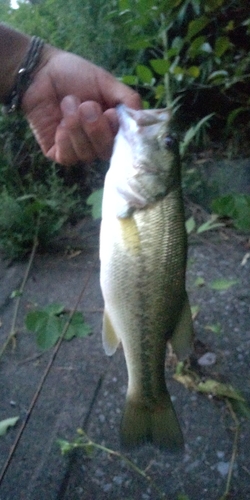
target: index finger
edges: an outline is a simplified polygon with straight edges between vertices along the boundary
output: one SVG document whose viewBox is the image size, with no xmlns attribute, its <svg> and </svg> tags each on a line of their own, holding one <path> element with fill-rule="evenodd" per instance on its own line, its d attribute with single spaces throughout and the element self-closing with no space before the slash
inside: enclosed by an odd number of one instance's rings
<svg viewBox="0 0 250 500">
<path fill-rule="evenodd" d="M 116 107 L 119 104 L 124 104 L 133 109 L 137 110 L 142 108 L 142 101 L 140 95 L 136 91 L 119 81 L 115 78 L 109 73 L 104 70 L 102 72 L 98 72 L 97 77 L 97 81 L 99 89 L 103 103 L 105 109 L 112 108 Z"/>
</svg>

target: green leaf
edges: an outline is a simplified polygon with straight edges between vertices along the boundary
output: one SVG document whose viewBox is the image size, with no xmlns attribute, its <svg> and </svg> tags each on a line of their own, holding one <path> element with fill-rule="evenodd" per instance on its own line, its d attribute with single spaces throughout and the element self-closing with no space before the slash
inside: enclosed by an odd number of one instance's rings
<svg viewBox="0 0 250 500">
<path fill-rule="evenodd" d="M 190 127 L 185 134 L 183 139 L 180 144 L 180 155 L 183 156 L 186 149 L 189 144 L 195 137 L 198 133 L 201 128 L 202 130 L 202 127 L 207 126 L 208 123 L 207 123 L 214 114 L 215 113 L 212 113 L 204 117 L 196 124 Z"/>
<path fill-rule="evenodd" d="M 128 44 L 128 49 L 131 50 L 135 50 L 135 51 L 144 49 L 144 50 L 148 48 L 152 47 L 152 42 L 144 38 L 143 39 L 139 39 Z"/>
<path fill-rule="evenodd" d="M 60 315 L 64 310 L 65 309 L 63 304 L 57 303 L 52 303 L 50 304 L 44 308 L 44 311 L 50 316 L 56 315 Z"/>
<path fill-rule="evenodd" d="M 200 310 L 200 306 L 198 305 L 193 305 L 195 306 L 191 306 L 191 312 L 193 320 L 194 319 L 194 317 L 195 319 L 198 314 Z"/>
<path fill-rule="evenodd" d="M 40 310 L 35 310 L 37 311 L 30 311 L 26 316 L 25 321 L 25 325 L 28 331 L 35 332 L 39 331 L 46 323 L 48 316 L 49 315 L 45 312 Z"/>
<path fill-rule="evenodd" d="M 235 390 L 230 384 L 224 384 L 212 379 L 208 379 L 207 381 L 198 383 L 197 388 L 200 392 L 212 394 L 213 396 L 220 397 L 225 397 L 231 399 L 237 400 L 238 401 L 245 402 L 245 400 L 239 391 Z"/>
<path fill-rule="evenodd" d="M 180 77 L 182 78 L 183 77 L 185 73 L 185 69 L 178 65 L 172 65 L 170 69 L 171 73 L 180 78 Z"/>
<path fill-rule="evenodd" d="M 155 97 L 158 101 L 158 99 L 162 99 L 165 95 L 166 94 L 166 90 L 164 85 L 157 85 L 159 86 L 155 87 Z"/>
<path fill-rule="evenodd" d="M 103 193 L 103 189 L 100 189 L 95 191 L 87 198 L 86 203 L 91 206 L 92 206 L 92 210 L 91 211 L 93 219 L 96 219 L 101 218 L 102 214 L 102 203 Z"/>
<path fill-rule="evenodd" d="M 189 24 L 188 27 L 188 32 L 186 37 L 188 41 L 189 40 L 194 37 L 194 36 L 205 28 L 210 21 L 208 17 L 204 16 L 201 16 L 200 18 L 192 20 Z"/>
<path fill-rule="evenodd" d="M 220 291 L 226 290 L 235 285 L 238 284 L 238 280 L 229 280 L 225 279 L 221 278 L 223 279 L 218 279 L 209 284 L 209 287 L 212 289 Z"/>
<path fill-rule="evenodd" d="M 189 234 L 193 231 L 194 231 L 196 224 L 195 220 L 193 216 L 190 217 L 190 218 L 186 220 L 185 225 L 187 234 Z"/>
<path fill-rule="evenodd" d="M 224 196 L 217 198 L 216 199 L 212 201 L 212 208 L 215 212 L 221 216 L 227 216 L 231 217 L 236 214 L 235 213 L 235 203 L 234 196 L 232 195 L 224 195 Z"/>
<path fill-rule="evenodd" d="M 225 0 L 206 0 L 206 2 L 204 6 L 206 11 L 213 11 L 217 9 L 223 4 Z"/>
<path fill-rule="evenodd" d="M 249 404 L 245 401 L 233 400 L 231 400 L 231 403 L 233 407 L 233 410 L 249 420 L 250 420 L 250 408 Z"/>
<path fill-rule="evenodd" d="M 91 329 L 90 325 L 86 323 L 83 314 L 80 312 L 76 311 L 73 315 L 70 322 L 69 326 L 65 334 L 65 338 L 66 340 L 70 340 L 74 337 L 84 337 L 90 334 L 91 333 Z"/>
<path fill-rule="evenodd" d="M 227 36 L 223 36 L 216 39 L 215 46 L 215 55 L 220 58 L 231 46 L 231 44 L 229 39 Z"/>
<path fill-rule="evenodd" d="M 151 84 L 153 79 L 153 74 L 151 70 L 147 66 L 139 64 L 139 65 L 136 66 L 136 72 L 138 77 L 143 83 L 147 84 Z"/>
<path fill-rule="evenodd" d="M 48 349 L 54 346 L 62 333 L 63 329 L 63 322 L 58 317 L 52 316 L 47 315 L 47 318 L 44 318 L 44 321 L 40 328 L 36 330 L 36 340 L 39 347 L 43 349 Z"/>
<path fill-rule="evenodd" d="M 133 86 L 138 84 L 138 77 L 134 75 L 124 75 L 121 79 L 121 80 L 124 84 Z M 91 194 L 90 196 L 92 196 Z"/>
<path fill-rule="evenodd" d="M 227 123 L 227 128 L 230 128 L 235 120 L 239 114 L 246 112 L 246 108 L 242 106 L 235 109 L 228 114 Z"/>
<path fill-rule="evenodd" d="M 56 343 L 63 333 L 67 323 L 69 320 L 69 314 L 64 313 L 65 309 L 63 305 L 58 303 L 54 303 L 47 306 L 42 310 L 31 311 L 26 315 L 25 322 L 27 330 L 34 332 L 36 335 L 36 340 L 39 347 L 43 349 L 47 349 L 51 347 Z M 64 336 L 67 341 L 75 337 L 83 337 L 89 335 L 91 332 L 91 328 L 85 321 L 82 313 L 77 311 L 72 316 Z"/>
<path fill-rule="evenodd" d="M 207 80 L 209 81 L 214 80 L 222 81 L 226 78 L 228 77 L 228 71 L 224 70 L 218 70 L 213 72 L 209 75 L 208 76 Z"/>
<path fill-rule="evenodd" d="M 173 39 L 171 47 L 173 49 L 179 53 L 183 47 L 185 42 L 183 38 L 179 36 L 177 36 Z"/>
<path fill-rule="evenodd" d="M 204 36 L 199 36 L 193 40 L 189 46 L 188 51 L 188 52 L 192 58 L 193 56 L 193 58 L 200 54 L 202 45 L 203 45 L 206 40 L 206 37 Z"/>
<path fill-rule="evenodd" d="M 197 66 L 191 66 L 186 70 L 186 74 L 191 77 L 196 78 L 198 78 L 200 74 L 200 68 Z"/>
<path fill-rule="evenodd" d="M 69 452 L 74 448 L 71 443 L 65 440 L 61 439 L 57 439 L 57 443 L 60 447 L 61 453 L 63 455 Z"/>
<path fill-rule="evenodd" d="M 194 283 L 196 285 L 194 286 L 200 287 L 205 285 L 205 282 L 204 277 L 203 279 L 200 275 L 199 278 L 198 276 Z"/>
<path fill-rule="evenodd" d="M 170 62 L 166 60 L 162 59 L 153 59 L 149 61 L 151 62 L 150 63 L 155 72 L 160 75 L 165 75 L 169 69 L 170 65 Z"/>
<path fill-rule="evenodd" d="M 19 419 L 19 417 L 13 417 L 0 421 L 0 436 L 1 436 L 5 435 L 9 427 L 11 427 L 15 426 L 15 425 Z"/>
<path fill-rule="evenodd" d="M 221 335 L 221 324 L 219 323 L 211 325 L 206 325 L 205 328 L 206 330 L 211 331 L 211 332 L 219 335 L 220 333 Z"/>
<path fill-rule="evenodd" d="M 217 218 L 217 215 L 212 215 L 211 218 L 200 226 L 198 227 L 197 232 L 199 234 L 203 232 L 215 229 L 219 227 L 223 227 L 225 225 L 222 223 L 216 222 Z"/>
<path fill-rule="evenodd" d="M 27 314 L 25 321 L 26 328 L 31 331 L 36 333 L 36 339 L 38 346 L 44 349 L 47 349 L 53 346 L 57 341 L 60 336 L 62 329 L 62 323 L 60 319 L 56 316 L 50 314 L 44 310 L 37 311 L 32 311 Z"/>
<path fill-rule="evenodd" d="M 195 136 L 196 135 L 196 131 L 195 126 L 191 126 L 186 132 L 183 140 L 182 143 L 186 145 L 184 146 L 187 146 Z"/>
<path fill-rule="evenodd" d="M 126 11 L 130 9 L 130 1 L 128 0 L 119 0 L 119 11 L 121 12 Z"/>
<path fill-rule="evenodd" d="M 11 299 L 18 298 L 16 297 L 20 297 L 22 296 L 22 292 L 21 291 L 17 289 L 17 290 L 12 291 L 11 295 L 10 296 Z"/>
</svg>

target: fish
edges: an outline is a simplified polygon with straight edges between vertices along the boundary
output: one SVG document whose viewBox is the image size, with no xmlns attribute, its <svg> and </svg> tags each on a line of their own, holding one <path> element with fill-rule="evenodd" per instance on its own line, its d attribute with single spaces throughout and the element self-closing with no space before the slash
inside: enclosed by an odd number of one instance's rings
<svg viewBox="0 0 250 500">
<path fill-rule="evenodd" d="M 100 235 L 100 282 L 104 303 L 102 334 L 103 347 L 107 355 L 112 356 L 121 342 L 123 348 L 128 374 L 128 384 L 125 407 L 121 422 L 120 435 L 122 449 L 131 450 L 149 443 L 163 450 L 176 451 L 183 448 L 184 442 L 182 431 L 166 385 L 165 376 L 165 363 L 167 344 L 170 340 L 173 350 L 180 359 L 188 355 L 192 346 L 193 332 L 192 318 L 185 283 L 187 252 L 187 240 L 181 184 L 181 170 L 177 139 L 172 132 L 171 112 L 167 109 L 135 110 L 121 104 L 117 108 L 119 124 L 109 168 L 105 178 L 104 186 Z"/>
</svg>

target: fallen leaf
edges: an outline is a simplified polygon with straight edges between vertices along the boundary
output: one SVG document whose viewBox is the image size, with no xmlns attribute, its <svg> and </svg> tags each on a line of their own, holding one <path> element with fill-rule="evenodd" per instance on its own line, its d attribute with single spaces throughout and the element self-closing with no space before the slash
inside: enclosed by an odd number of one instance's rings
<svg viewBox="0 0 250 500">
<path fill-rule="evenodd" d="M 197 305 L 193 306 L 191 306 L 192 321 L 193 320 L 197 317 L 197 316 L 200 310 L 200 307 Z"/>
<path fill-rule="evenodd" d="M 195 286 L 200 287 L 205 285 L 205 282 L 204 277 L 203 279 L 200 275 L 199 278 L 198 276 L 194 283 Z"/>
<path fill-rule="evenodd" d="M 209 379 L 205 382 L 199 382 L 197 385 L 197 390 L 204 393 L 208 393 L 214 395 L 212 396 L 221 397 L 225 397 L 231 399 L 237 400 L 242 402 L 246 402 L 242 395 L 229 384 L 224 384 L 212 379 Z"/>
<path fill-rule="evenodd" d="M 220 323 L 216 323 L 218 324 L 211 325 L 207 325 L 206 324 L 205 329 L 212 332 L 216 334 L 220 334 L 221 332 L 221 327 Z"/>
<path fill-rule="evenodd" d="M 19 419 L 19 417 L 13 417 L 0 421 L 0 436 L 1 436 L 5 435 L 9 427 L 11 427 L 15 426 L 15 425 Z"/>
<path fill-rule="evenodd" d="M 210 288 L 216 290 L 221 291 L 226 290 L 238 283 L 238 280 L 232 279 L 234 280 L 230 280 L 224 279 L 223 278 L 221 279 L 215 280 L 211 283 L 209 285 Z"/>
<path fill-rule="evenodd" d="M 250 257 L 250 252 L 249 252 L 245 254 L 242 260 L 241 265 L 241 266 L 245 266 L 247 262 Z"/>
</svg>

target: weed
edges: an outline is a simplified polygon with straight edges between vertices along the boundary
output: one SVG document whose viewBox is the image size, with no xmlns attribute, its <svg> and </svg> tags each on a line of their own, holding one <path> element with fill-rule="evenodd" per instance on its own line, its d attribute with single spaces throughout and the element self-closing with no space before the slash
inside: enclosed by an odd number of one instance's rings
<svg viewBox="0 0 250 500">
<path fill-rule="evenodd" d="M 238 229 L 242 231 L 250 231 L 250 196 L 242 194 L 229 194 L 215 199 L 212 203 L 212 208 L 215 213 L 222 217 L 227 217 L 231 219 L 234 226 Z"/>
<path fill-rule="evenodd" d="M 75 311 L 70 316 L 62 304 L 57 303 L 53 303 L 41 309 L 37 309 L 29 312 L 26 316 L 25 321 L 25 325 L 28 331 L 35 333 L 38 347 L 44 349 L 48 349 L 54 346 L 62 335 L 67 324 L 67 328 L 64 334 L 64 340 L 70 340 L 74 337 L 85 337 L 91 333 L 91 327 L 85 322 L 83 314 L 81 312 Z"/>
<path fill-rule="evenodd" d="M 140 476 L 147 480 L 149 484 L 158 494 L 161 499 L 167 500 L 167 496 L 164 492 L 160 490 L 158 486 L 148 474 L 146 469 L 145 471 L 139 468 L 136 464 L 121 453 L 117 451 L 113 450 L 91 440 L 83 429 L 78 429 L 77 432 L 78 436 L 76 437 L 74 441 L 70 442 L 66 440 L 60 439 L 57 442 L 60 447 L 62 455 L 65 455 L 73 450 L 78 448 L 83 449 L 88 456 L 92 456 L 95 450 L 103 451 L 109 455 L 117 458 L 124 462 L 130 469 L 134 471 Z"/>
<path fill-rule="evenodd" d="M 31 250 L 35 236 L 40 247 L 46 247 L 53 237 L 57 234 L 68 219 L 72 216 L 74 212 L 83 213 L 83 208 L 80 202 L 80 198 L 77 192 L 77 186 L 67 187 L 64 182 L 58 175 L 56 167 L 53 165 L 46 171 L 46 178 L 43 182 L 39 181 L 34 181 L 31 175 L 26 176 L 25 180 L 22 184 L 23 189 L 14 185 L 0 186 L 0 247 L 6 257 L 11 258 L 21 257 Z"/>
</svg>

